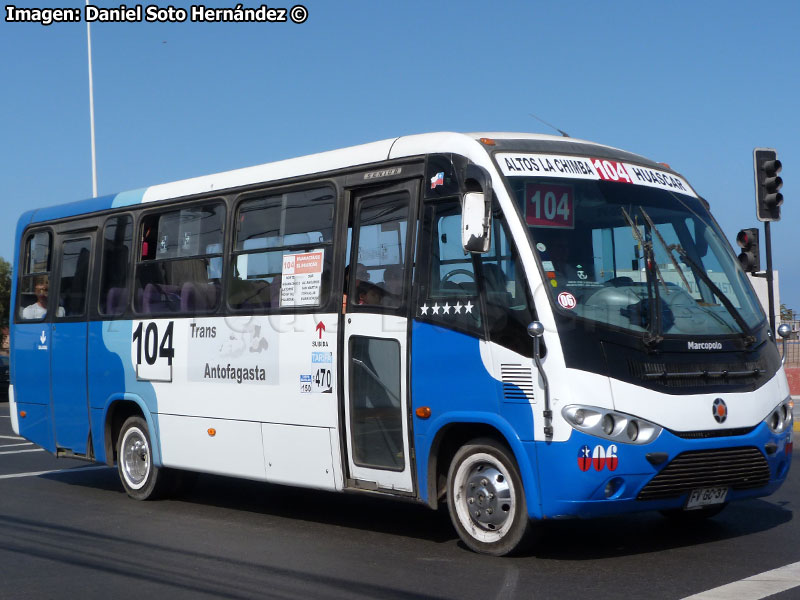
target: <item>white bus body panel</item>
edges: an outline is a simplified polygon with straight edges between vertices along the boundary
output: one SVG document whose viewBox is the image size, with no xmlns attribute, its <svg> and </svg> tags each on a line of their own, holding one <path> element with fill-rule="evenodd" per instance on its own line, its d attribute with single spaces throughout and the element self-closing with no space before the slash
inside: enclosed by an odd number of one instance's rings
<svg viewBox="0 0 800 600">
<path fill-rule="evenodd" d="M 730 393 L 717 393 L 686 395 L 668 395 L 611 378 L 611 386 L 616 410 L 638 416 L 675 431 L 695 431 L 750 427 L 756 425 L 762 420 L 781 402 L 790 395 L 783 370 L 779 369 L 775 376 L 757 390 L 752 392 Z M 712 409 L 715 398 L 722 398 L 727 405 L 727 418 L 723 426 L 716 422 Z"/>
<path fill-rule="evenodd" d="M 141 379 L 148 379 L 156 392 L 159 413 L 214 418 L 338 428 L 336 388 L 336 335 L 337 315 L 267 315 L 255 317 L 173 319 L 173 336 L 174 354 L 171 371 L 160 356 L 154 366 L 157 379 L 149 379 L 147 364 L 136 365 L 137 353 L 134 346 L 131 353 L 134 371 L 138 369 Z M 333 373 L 325 392 L 303 389 L 301 376 L 306 376 L 321 365 Z M 158 330 L 164 332 L 170 319 L 156 319 Z M 235 375 L 236 369 L 248 370 L 249 374 L 239 382 Z M 198 338 L 196 331 L 214 331 L 214 337 Z M 321 351 L 330 362 L 313 362 Z M 153 321 L 141 321 L 144 330 Z M 317 328 L 320 323 L 326 325 L 324 332 Z"/>
<path fill-rule="evenodd" d="M 261 423 L 160 414 L 158 418 L 158 426 L 162 460 L 164 466 L 246 478 L 258 480 L 266 480 L 261 427 Z M 215 431 L 213 437 L 208 430 Z"/>
<path fill-rule="evenodd" d="M 267 480 L 276 483 L 332 490 L 341 488 L 342 475 L 335 466 L 340 463 L 333 458 L 333 449 L 339 442 L 334 431 L 327 428 L 294 426 L 265 423 L 262 425 L 264 454 Z"/>
<path fill-rule="evenodd" d="M 11 424 L 14 434 L 19 435 L 19 429 L 18 414 L 15 397 L 13 385 L 9 385 L 8 395 L 9 409 Z"/>
</svg>

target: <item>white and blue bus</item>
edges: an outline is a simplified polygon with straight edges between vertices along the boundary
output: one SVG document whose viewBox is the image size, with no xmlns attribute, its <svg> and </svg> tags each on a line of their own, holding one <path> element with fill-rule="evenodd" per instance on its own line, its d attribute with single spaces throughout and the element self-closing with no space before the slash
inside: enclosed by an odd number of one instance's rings
<svg viewBox="0 0 800 600">
<path fill-rule="evenodd" d="M 732 501 L 771 494 L 784 482 L 792 460 L 791 400 L 780 356 L 757 298 L 704 199 L 670 167 L 605 145 L 543 135 L 438 133 L 409 136 L 27 212 L 18 222 L 12 303 L 10 412 L 14 431 L 56 455 L 116 465 L 127 495 L 144 500 L 173 492 L 189 473 L 203 472 L 327 490 L 392 496 L 448 509 L 457 533 L 472 550 L 499 555 L 516 550 L 535 521 L 656 510 L 676 519 L 711 517 Z"/>
</svg>

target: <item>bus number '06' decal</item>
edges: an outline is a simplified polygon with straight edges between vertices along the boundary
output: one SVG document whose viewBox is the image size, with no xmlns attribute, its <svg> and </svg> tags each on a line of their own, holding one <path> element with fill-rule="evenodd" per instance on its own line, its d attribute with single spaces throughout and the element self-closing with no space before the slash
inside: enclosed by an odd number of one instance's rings
<svg viewBox="0 0 800 600">
<path fill-rule="evenodd" d="M 617 446 L 613 444 L 606 448 L 600 445 L 595 446 L 593 450 L 587 445 L 582 446 L 579 450 L 578 455 L 578 465 L 580 470 L 585 472 L 593 467 L 597 471 L 602 471 L 605 467 L 610 471 L 615 471 L 618 465 Z"/>
<path fill-rule="evenodd" d="M 132 354 L 135 354 L 135 363 L 137 378 L 145 380 L 172 381 L 172 365 L 174 356 L 173 339 L 174 321 L 168 321 L 163 332 L 159 332 L 158 322 L 152 321 L 148 323 L 140 322 L 133 332 L 132 339 Z"/>
</svg>

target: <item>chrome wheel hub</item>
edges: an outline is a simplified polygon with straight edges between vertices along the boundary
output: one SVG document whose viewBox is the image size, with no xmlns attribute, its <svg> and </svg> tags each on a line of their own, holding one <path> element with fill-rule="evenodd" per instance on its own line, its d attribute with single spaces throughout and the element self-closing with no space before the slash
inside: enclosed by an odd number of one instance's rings
<svg viewBox="0 0 800 600">
<path fill-rule="evenodd" d="M 146 440 L 140 432 L 136 430 L 130 430 L 126 436 L 123 448 L 123 455 L 121 458 L 126 478 L 133 487 L 139 487 L 144 483 L 148 476 L 150 468 L 150 458 L 148 445 Z"/>
<path fill-rule="evenodd" d="M 468 475 L 464 489 L 464 498 L 469 516 L 473 523 L 484 530 L 495 531 L 503 527 L 513 510 L 513 500 L 510 487 L 506 477 L 503 473 L 492 465 L 484 464 L 477 464 Z"/>
</svg>

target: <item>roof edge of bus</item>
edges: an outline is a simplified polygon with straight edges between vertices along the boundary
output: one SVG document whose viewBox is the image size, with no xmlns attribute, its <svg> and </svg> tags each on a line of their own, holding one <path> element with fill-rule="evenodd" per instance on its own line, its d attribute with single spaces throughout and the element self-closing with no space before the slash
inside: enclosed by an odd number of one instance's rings
<svg viewBox="0 0 800 600">
<path fill-rule="evenodd" d="M 398 138 L 391 138 L 383 140 L 276 161 L 228 171 L 152 186 L 146 189 L 141 200 L 143 203 L 166 199 L 217 191 L 259 183 L 301 176 L 387 160 L 392 146 Z"/>
<path fill-rule="evenodd" d="M 401 136 L 292 158 L 155 185 L 135 190 L 36 209 L 26 212 L 21 219 L 30 214 L 28 224 L 132 205 L 207 193 L 220 192 L 233 188 L 309 175 L 355 166 L 435 152 L 462 153 L 477 158 L 479 152 L 488 159 L 481 137 L 502 140 L 522 140 L 589 145 L 634 155 L 623 150 L 589 141 L 546 134 L 514 132 L 483 132 L 465 133 L 442 131 Z M 654 162 L 641 156 L 644 163 Z"/>
</svg>

